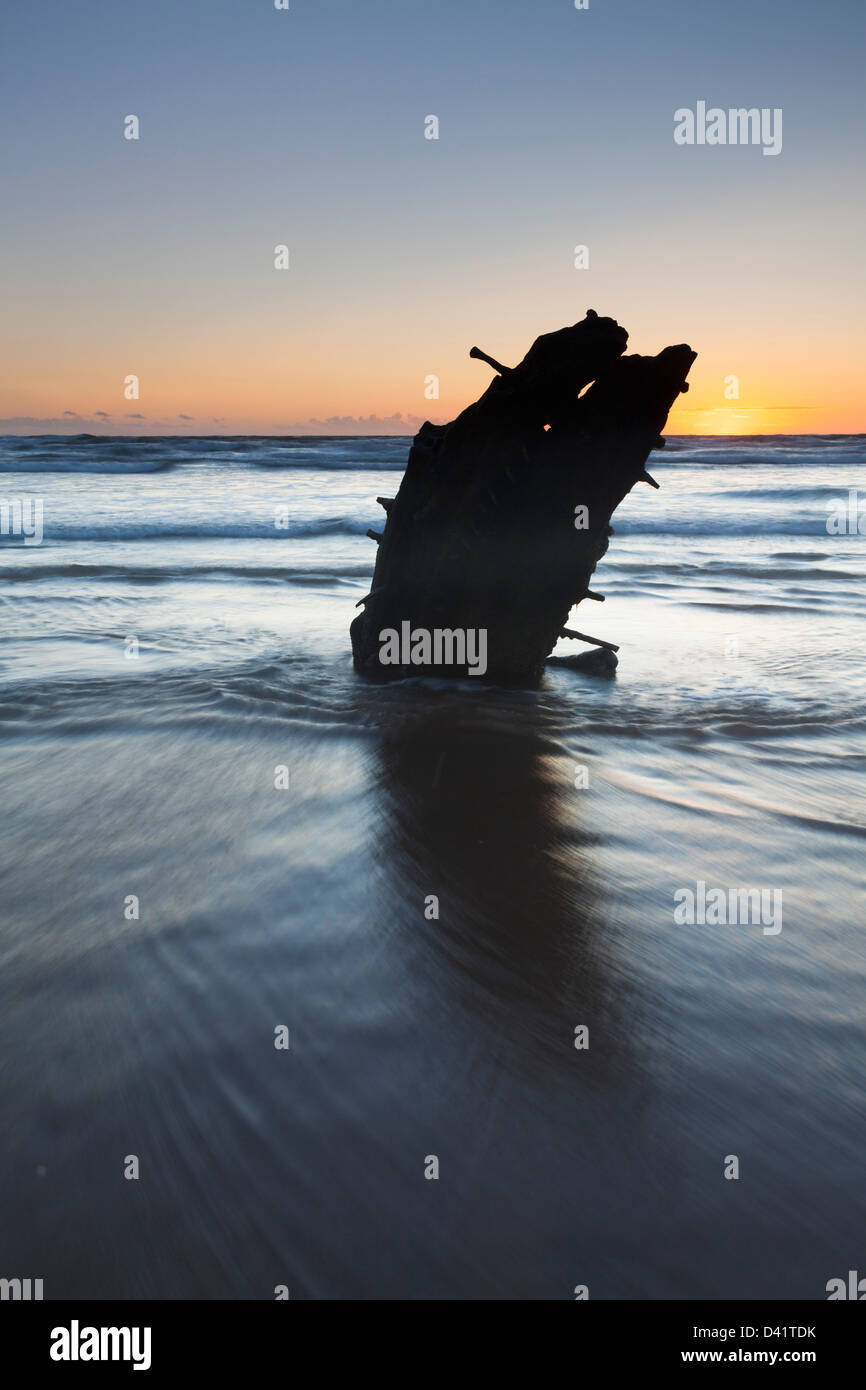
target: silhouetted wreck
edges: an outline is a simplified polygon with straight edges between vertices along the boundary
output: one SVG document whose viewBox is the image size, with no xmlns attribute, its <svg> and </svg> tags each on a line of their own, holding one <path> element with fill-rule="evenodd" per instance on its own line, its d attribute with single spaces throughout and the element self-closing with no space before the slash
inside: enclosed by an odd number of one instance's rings
<svg viewBox="0 0 866 1390">
<path fill-rule="evenodd" d="M 655 357 L 623 356 L 628 336 L 624 328 L 590 310 L 579 324 L 537 338 L 520 365 L 508 369 L 475 347 L 469 354 L 492 365 L 497 375 L 482 396 L 448 425 L 424 424 L 414 439 L 396 498 L 377 498 L 387 513 L 383 532 L 367 532 L 379 545 L 372 587 L 350 629 L 357 671 L 378 682 L 416 675 L 476 677 L 502 684 L 537 685 L 549 655 L 561 634 L 592 645 L 613 666 L 615 645 L 567 626 L 570 611 L 576 603 L 602 599 L 588 587 L 595 567 L 608 548 L 611 515 L 636 482 L 658 486 L 645 468 L 649 453 L 665 445 L 660 435 L 678 393 L 689 390 L 686 377 L 696 355 L 687 345 L 668 346 Z"/>
</svg>

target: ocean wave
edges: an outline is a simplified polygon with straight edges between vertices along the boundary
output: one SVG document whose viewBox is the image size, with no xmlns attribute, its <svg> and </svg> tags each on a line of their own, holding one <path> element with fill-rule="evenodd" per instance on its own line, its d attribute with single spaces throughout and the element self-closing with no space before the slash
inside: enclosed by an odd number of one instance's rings
<svg viewBox="0 0 866 1390">
<path fill-rule="evenodd" d="M 115 476 L 145 474 L 166 471 L 175 466 L 169 461 L 157 461 L 148 467 L 140 463 L 134 466 L 126 466 L 117 462 L 98 467 L 78 466 L 67 466 L 59 467 L 53 464 L 30 463 L 26 466 L 12 468 L 0 462 L 0 477 L 5 473 L 25 473 L 40 474 L 61 472 L 71 474 L 102 474 Z"/>
<path fill-rule="evenodd" d="M 645 578 L 650 582 L 655 575 L 668 575 L 682 581 L 691 579 L 712 577 L 727 580 L 800 580 L 819 578 L 824 585 L 837 581 L 850 582 L 853 576 L 844 570 L 822 568 L 818 569 L 765 563 L 762 559 L 753 564 L 740 560 L 733 561 L 723 560 L 693 561 L 685 560 L 667 563 L 625 560 L 613 555 L 604 562 L 610 569 L 611 578 L 621 574 Z"/>
<path fill-rule="evenodd" d="M 294 522 L 290 520 L 288 528 L 276 530 L 272 516 L 254 517 L 209 518 L 205 521 L 186 519 L 171 520 L 160 516 L 117 518 L 106 519 L 106 523 L 81 525 L 75 519 L 66 524 L 62 519 L 46 516 L 44 523 L 45 543 L 82 542 L 200 540 L 215 539 L 266 539 L 279 542 L 289 542 L 294 539 L 312 539 L 333 536 L 363 536 L 377 518 L 371 513 L 367 516 L 324 517 Z M 4 547 L 18 548 L 13 538 L 0 538 L 0 555 Z"/>
<path fill-rule="evenodd" d="M 812 466 L 866 465 L 866 435 L 798 435 L 726 436 L 711 437 L 685 436 L 667 436 L 665 450 L 653 455 L 653 463 L 660 464 L 703 466 L 807 465 Z"/>
<path fill-rule="evenodd" d="M 855 535 L 829 535 L 827 531 L 827 508 L 823 507 L 793 515 L 790 508 L 768 509 L 749 515 L 719 512 L 715 515 L 671 517 L 656 519 L 651 515 L 625 517 L 619 514 L 614 514 L 613 523 L 616 537 L 655 535 L 661 539 L 667 536 L 678 536 L 694 538 L 733 537 L 759 537 L 776 542 L 787 536 L 823 538 L 837 546 L 849 544 L 857 540 Z"/>
<path fill-rule="evenodd" d="M 266 582 L 320 583 L 339 583 L 371 578 L 371 567 L 369 563 L 326 565 L 321 563 L 304 566 L 261 566 L 204 562 L 199 565 L 164 565 L 154 566 L 82 563 L 71 562 L 63 564 L 37 564 L 25 566 L 0 566 L 0 582 L 34 582 L 39 580 L 90 579 L 154 584 L 173 581 L 226 576 Z"/>
<path fill-rule="evenodd" d="M 243 466 L 278 469 L 283 468 L 366 471 L 387 471 L 404 469 L 411 440 L 404 437 L 241 437 L 97 436 L 84 434 L 75 436 L 0 436 L 0 472 L 146 473 L 183 465 L 215 463 L 224 468 Z"/>
<path fill-rule="evenodd" d="M 143 516 L 126 504 L 129 514 L 94 518 L 92 512 L 85 521 L 81 514 L 66 517 L 46 504 L 43 526 L 45 543 L 85 542 L 250 539 L 286 542 L 331 537 L 363 537 L 371 526 L 380 530 L 383 520 L 371 497 L 363 497 L 353 513 L 292 518 L 290 502 L 288 526 L 276 528 L 274 515 L 278 502 L 263 506 L 261 513 L 220 515 L 216 507 L 208 517 L 176 515 L 185 503 L 165 503 L 167 514 L 156 507 Z M 719 509 L 707 514 L 686 513 L 614 515 L 614 530 L 617 543 L 628 537 L 680 537 L 695 541 L 759 536 L 776 544 L 787 537 L 809 537 L 833 547 L 834 552 L 843 553 L 845 548 L 854 546 L 863 536 L 827 534 L 827 506 L 808 505 L 794 512 L 790 495 L 785 508 L 755 508 L 748 515 L 733 508 L 729 513 Z M 15 536 L 0 536 L 0 547 L 15 548 L 20 543 Z M 305 511 L 309 504 L 302 498 Z"/>
<path fill-rule="evenodd" d="M 826 512 L 828 504 L 841 500 L 845 502 L 844 491 L 840 500 L 840 488 L 826 485 L 812 487 L 801 485 L 793 486 L 789 485 L 780 487 L 726 488 L 724 494 L 724 504 L 745 499 L 757 507 L 764 503 L 772 503 L 781 502 L 788 506 L 795 502 L 798 508 L 810 504 L 818 504 Z"/>
<path fill-rule="evenodd" d="M 183 465 L 217 464 L 221 468 L 300 469 L 304 470 L 395 471 L 404 469 L 412 436 L 155 436 L 79 435 L 0 436 L 0 472 L 146 473 Z M 812 468 L 855 467 L 866 465 L 866 436 L 766 436 L 668 436 L 665 450 L 652 456 L 657 468 L 700 467 L 808 466 Z"/>
</svg>

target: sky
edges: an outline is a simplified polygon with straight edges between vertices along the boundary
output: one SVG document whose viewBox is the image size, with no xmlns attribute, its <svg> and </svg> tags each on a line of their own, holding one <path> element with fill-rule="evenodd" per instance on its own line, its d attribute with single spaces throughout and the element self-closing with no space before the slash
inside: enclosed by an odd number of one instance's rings
<svg viewBox="0 0 866 1390">
<path fill-rule="evenodd" d="M 629 329 L 629 351 L 655 353 L 669 343 L 688 342 L 700 354 L 667 427 L 674 433 L 818 433 L 866 431 L 863 397 L 863 62 L 866 7 L 858 0 L 819 5 L 809 0 L 591 0 L 585 11 L 564 0 L 296 0 L 284 11 L 269 0 L 35 0 L 2 12 L 3 337 L 0 346 L 0 431 L 8 433 L 408 433 L 425 419 L 450 420 L 488 385 L 490 370 L 467 356 L 474 343 L 505 363 L 518 362 L 536 336 L 576 321 L 591 307 Z M 782 149 L 773 156 L 757 145 L 677 145 L 674 112 L 706 107 L 782 109 Z M 123 138 L 128 115 L 139 117 L 139 140 Z M 289 269 L 275 269 L 275 246 L 288 246 Z M 589 268 L 575 268 L 575 246 L 587 246 Z M 435 115 L 439 139 L 424 138 Z"/>
</svg>

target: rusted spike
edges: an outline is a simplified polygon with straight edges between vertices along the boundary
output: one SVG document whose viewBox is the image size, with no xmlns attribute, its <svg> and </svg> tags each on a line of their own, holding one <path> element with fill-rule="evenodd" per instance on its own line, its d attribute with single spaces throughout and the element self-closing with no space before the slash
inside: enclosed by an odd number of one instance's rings
<svg viewBox="0 0 866 1390">
<path fill-rule="evenodd" d="M 365 535 L 374 540 L 378 543 L 380 543 L 383 537 L 383 533 L 376 532 L 372 528 L 368 528 Z"/>
<path fill-rule="evenodd" d="M 470 358 L 481 360 L 485 362 L 489 365 L 499 374 L 505 376 L 512 370 L 500 363 L 495 359 L 474 345 L 469 352 Z"/>
<path fill-rule="evenodd" d="M 611 643 L 603 639 L 598 639 L 571 628 L 563 628 L 559 635 L 563 637 L 580 640 L 588 644 L 604 648 L 617 653 L 619 646 Z"/>
<path fill-rule="evenodd" d="M 660 485 L 645 469 L 639 476 L 637 481 L 644 482 L 648 484 L 655 489 L 660 489 Z"/>
<path fill-rule="evenodd" d="M 587 589 L 582 597 L 591 600 L 601 602 L 605 602 L 605 596 L 589 589 Z"/>
<path fill-rule="evenodd" d="M 389 512 L 396 499 L 387 497 L 380 496 L 375 499 L 377 503 L 382 506 L 386 513 Z"/>
<path fill-rule="evenodd" d="M 372 590 L 355 604 L 355 607 L 358 608 L 365 604 L 376 595 L 382 593 L 387 588 L 386 584 L 381 586 L 378 586 Z"/>
</svg>

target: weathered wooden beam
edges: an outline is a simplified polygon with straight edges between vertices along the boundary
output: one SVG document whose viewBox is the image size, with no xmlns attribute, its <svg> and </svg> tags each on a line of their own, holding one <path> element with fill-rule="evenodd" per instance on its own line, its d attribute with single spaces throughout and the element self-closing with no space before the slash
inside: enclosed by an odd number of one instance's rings
<svg viewBox="0 0 866 1390">
<path fill-rule="evenodd" d="M 356 609 L 367 604 L 373 597 L 385 591 L 388 586 L 382 585 L 372 590 L 358 601 L 355 605 Z"/>
<path fill-rule="evenodd" d="M 469 352 L 470 358 L 482 360 L 493 368 L 496 372 L 502 376 L 506 376 L 512 369 L 505 366 L 500 363 L 495 359 L 477 347 L 473 346 Z"/>
<path fill-rule="evenodd" d="M 475 347 L 471 355 L 487 362 L 497 373 L 479 399 L 446 426 L 425 422 L 414 440 L 396 500 L 377 499 L 389 513 L 385 532 L 367 531 L 379 544 L 371 591 L 350 627 L 355 669 L 374 680 L 401 679 L 408 674 L 481 675 L 480 661 L 473 672 L 426 638 L 439 631 L 462 636 L 447 649 L 469 652 L 469 634 L 483 635 L 487 657 L 483 680 L 505 684 L 537 685 L 560 631 L 612 653 L 616 645 L 566 628 L 576 594 L 600 602 L 605 598 L 591 588 L 591 579 L 612 538 L 611 516 L 639 479 L 658 486 L 645 467 L 650 453 L 660 442 L 670 408 L 681 391 L 696 353 L 683 343 L 651 356 L 625 355 L 628 334 L 614 320 L 589 312 L 582 322 L 537 338 L 521 362 L 509 369 Z M 416 645 L 400 642 L 398 657 L 384 655 L 383 630 L 402 632 L 421 633 Z M 372 611 L 364 605 L 376 594 Z"/>
<path fill-rule="evenodd" d="M 561 628 L 559 635 L 562 637 L 579 640 L 591 645 L 603 648 L 613 652 L 619 651 L 619 646 L 603 639 L 599 639 L 570 628 Z"/>
</svg>

